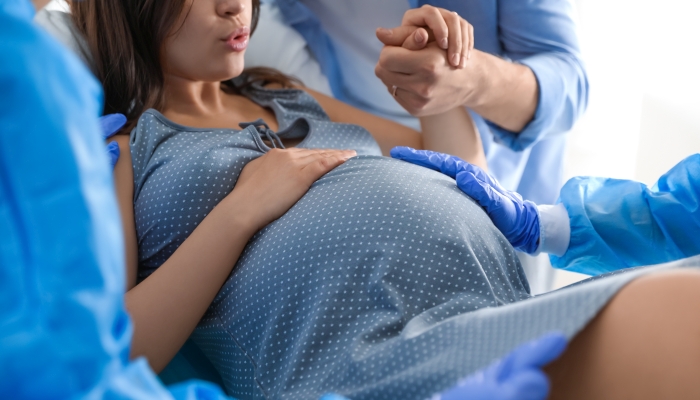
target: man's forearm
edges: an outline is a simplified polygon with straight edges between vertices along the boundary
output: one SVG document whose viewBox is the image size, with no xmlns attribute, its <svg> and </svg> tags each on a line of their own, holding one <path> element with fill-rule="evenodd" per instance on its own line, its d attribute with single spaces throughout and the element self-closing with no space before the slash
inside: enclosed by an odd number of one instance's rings
<svg viewBox="0 0 700 400">
<path fill-rule="evenodd" d="M 474 50 L 466 68 L 461 71 L 472 76 L 466 77 L 474 86 L 467 97 L 465 105 L 486 119 L 509 131 L 520 132 L 533 118 L 538 105 L 539 91 L 537 80 L 531 69 L 527 66 L 510 62 L 489 54 Z"/>
</svg>

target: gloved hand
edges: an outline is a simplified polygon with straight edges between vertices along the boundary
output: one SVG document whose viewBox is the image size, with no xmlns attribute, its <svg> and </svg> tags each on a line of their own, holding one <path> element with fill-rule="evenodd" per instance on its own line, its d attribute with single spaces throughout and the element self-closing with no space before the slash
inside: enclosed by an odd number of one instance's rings
<svg viewBox="0 0 700 400">
<path fill-rule="evenodd" d="M 391 157 L 436 170 L 456 180 L 457 186 L 476 201 L 487 213 L 495 225 L 516 249 L 531 254 L 538 250 L 540 236 L 540 225 L 537 207 L 533 202 L 524 199 L 517 193 L 505 189 L 492 177 L 479 168 L 454 156 L 425 150 L 417 150 L 406 147 L 395 147 L 391 152 Z"/>
<path fill-rule="evenodd" d="M 550 388 L 549 381 L 542 368 L 556 359 L 562 354 L 566 347 L 567 341 L 566 337 L 559 333 L 550 333 L 538 339 L 520 346 L 514 350 L 508 355 L 485 369 L 470 376 L 442 394 L 434 396 L 431 400 L 544 400 L 548 397 Z"/>
<path fill-rule="evenodd" d="M 109 114 L 99 118 L 99 120 L 101 125 L 103 138 L 106 140 L 115 135 L 125 124 L 127 120 L 123 114 Z M 120 153 L 118 144 L 116 141 L 112 141 L 107 144 L 107 152 L 110 160 L 110 164 L 113 169 L 119 159 Z"/>
<path fill-rule="evenodd" d="M 549 380 L 541 369 L 559 357 L 566 348 L 567 340 L 565 336 L 559 333 L 549 333 L 535 340 L 518 347 L 502 359 L 495 362 L 484 370 L 476 372 L 443 393 L 434 395 L 430 400 L 545 400 L 549 394 Z M 319 400 L 348 400 L 343 397 L 333 394 L 327 394 Z"/>
</svg>

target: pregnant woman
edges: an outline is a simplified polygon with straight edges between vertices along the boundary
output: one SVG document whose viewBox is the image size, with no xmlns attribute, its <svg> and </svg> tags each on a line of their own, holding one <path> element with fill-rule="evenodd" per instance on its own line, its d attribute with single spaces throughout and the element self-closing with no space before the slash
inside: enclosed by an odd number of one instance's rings
<svg viewBox="0 0 700 400">
<path fill-rule="evenodd" d="M 236 397 L 313 399 L 331 390 L 353 398 L 423 399 L 446 388 L 524 342 L 554 329 L 577 339 L 596 329 L 613 338 L 616 326 L 597 322 L 616 310 L 633 311 L 640 284 L 655 287 L 670 282 L 681 303 L 660 306 L 685 311 L 699 307 L 697 272 L 676 272 L 660 284 L 647 276 L 624 286 L 647 270 L 617 275 L 533 299 L 513 249 L 478 206 L 455 186 L 454 180 L 436 172 L 382 156 L 394 146 L 403 145 L 449 152 L 483 166 L 483 154 L 468 114 L 461 108 L 423 121 L 421 134 L 362 112 L 315 93 L 294 88 L 289 79 L 270 70 L 243 70 L 243 53 L 256 23 L 260 2 L 248 0 L 146 1 L 97 0 L 72 3 L 75 21 L 86 36 L 106 93 L 106 111 L 128 114 L 130 135 L 118 139 L 123 154 L 115 170 L 128 254 L 126 302 L 135 326 L 131 356 L 146 356 L 155 370 L 162 369 L 191 334 L 223 377 L 227 390 Z M 676 379 L 681 393 L 690 393 L 688 375 L 697 375 L 699 367 L 683 363 L 689 355 L 667 353 L 669 379 Z M 594 394 L 605 380 L 591 379 L 580 395 Z M 644 381 L 650 394 L 665 379 Z M 691 331 L 694 325 L 677 326 L 679 332 Z M 593 360 L 607 363 L 606 354 Z"/>
</svg>

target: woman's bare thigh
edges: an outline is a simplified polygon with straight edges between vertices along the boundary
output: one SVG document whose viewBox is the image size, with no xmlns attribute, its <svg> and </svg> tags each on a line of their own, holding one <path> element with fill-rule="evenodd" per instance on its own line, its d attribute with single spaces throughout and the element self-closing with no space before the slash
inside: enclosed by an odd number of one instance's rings
<svg viewBox="0 0 700 400">
<path fill-rule="evenodd" d="M 587 327 L 574 338 L 565 354 L 546 369 L 552 381 L 552 394 L 549 399 L 559 400 L 594 399 L 598 400 L 637 399 L 700 399 L 700 270 L 677 270 L 653 274 L 638 278 L 623 288 Z"/>
</svg>

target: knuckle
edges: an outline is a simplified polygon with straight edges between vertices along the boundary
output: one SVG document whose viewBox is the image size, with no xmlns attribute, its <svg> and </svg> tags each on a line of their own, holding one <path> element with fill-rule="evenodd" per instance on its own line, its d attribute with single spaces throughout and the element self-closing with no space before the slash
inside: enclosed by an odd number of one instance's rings
<svg viewBox="0 0 700 400">
<path fill-rule="evenodd" d="M 432 98 L 435 92 L 434 86 L 429 84 L 425 84 L 420 86 L 422 87 L 419 89 L 419 93 L 420 97 L 425 98 Z"/>
<path fill-rule="evenodd" d="M 439 68 L 439 64 L 435 58 L 431 56 L 431 58 L 427 60 L 427 62 L 423 64 L 423 69 L 426 73 L 430 75 L 434 75 L 438 72 Z"/>
<path fill-rule="evenodd" d="M 445 18 L 447 21 L 448 19 L 451 24 L 458 25 L 460 24 L 460 17 L 455 11 L 448 13 Z"/>
<path fill-rule="evenodd" d="M 414 110 L 419 111 L 423 109 L 427 106 L 430 101 L 428 98 L 420 96 L 414 96 L 411 100 L 411 106 Z"/>
<path fill-rule="evenodd" d="M 423 102 L 417 99 L 412 99 L 406 103 L 405 107 L 410 114 L 414 116 L 419 116 L 423 110 L 424 106 Z"/>
<path fill-rule="evenodd" d="M 378 68 L 383 65 L 386 61 L 387 56 L 385 51 L 383 49 L 380 53 L 377 63 L 376 68 Z"/>
<path fill-rule="evenodd" d="M 331 167 L 332 161 L 330 158 L 325 157 L 321 159 L 320 158 L 319 163 L 320 168 L 323 172 L 323 170 L 326 170 Z"/>
<path fill-rule="evenodd" d="M 376 76 L 381 80 L 383 81 L 384 79 L 384 68 L 382 68 L 378 63 L 375 67 L 374 71 Z M 381 63 L 381 60 L 380 61 Z"/>
</svg>

